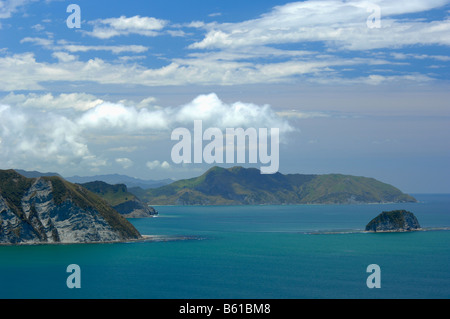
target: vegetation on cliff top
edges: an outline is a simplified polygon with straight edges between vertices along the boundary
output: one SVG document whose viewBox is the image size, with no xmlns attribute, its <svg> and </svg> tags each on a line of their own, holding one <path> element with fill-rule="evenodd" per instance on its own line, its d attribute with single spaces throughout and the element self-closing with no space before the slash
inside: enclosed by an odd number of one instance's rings
<svg viewBox="0 0 450 319">
<path fill-rule="evenodd" d="M 179 181 L 159 188 L 146 190 L 135 188 L 128 190 L 152 205 L 235 205 L 258 204 L 328 204 L 361 203 L 410 202 L 415 202 L 415 199 L 394 187 L 371 178 L 352 176 L 339 174 L 317 175 L 291 174 L 285 175 L 278 173 L 271 175 L 261 175 L 259 170 L 252 168 L 235 167 L 227 169 L 218 167 L 213 167 L 204 174 L 198 177 Z"/>
</svg>

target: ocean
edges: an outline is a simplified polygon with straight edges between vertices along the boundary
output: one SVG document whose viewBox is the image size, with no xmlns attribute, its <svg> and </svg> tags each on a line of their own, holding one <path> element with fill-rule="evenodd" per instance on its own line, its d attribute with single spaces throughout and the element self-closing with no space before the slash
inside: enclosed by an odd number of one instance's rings
<svg viewBox="0 0 450 319">
<path fill-rule="evenodd" d="M 413 194 L 420 203 L 395 204 L 349 205 L 242 206 L 196 207 L 169 206 L 157 207 L 160 214 L 157 218 L 130 220 L 143 235 L 154 235 L 160 240 L 130 243 L 108 244 L 17 246 L 0 246 L 0 299 L 80 299 L 326 299 L 359 299 L 450 298 L 450 230 L 431 230 L 435 228 L 450 227 L 450 195 Z M 414 213 L 426 231 L 403 233 L 363 233 L 365 225 L 384 210 L 405 209 Z M 80 266 L 80 288 L 69 289 L 67 285 L 67 266 L 73 264 Z M 370 289 L 366 283 L 368 276 L 367 267 L 373 264 L 379 265 L 381 287 Z"/>
</svg>

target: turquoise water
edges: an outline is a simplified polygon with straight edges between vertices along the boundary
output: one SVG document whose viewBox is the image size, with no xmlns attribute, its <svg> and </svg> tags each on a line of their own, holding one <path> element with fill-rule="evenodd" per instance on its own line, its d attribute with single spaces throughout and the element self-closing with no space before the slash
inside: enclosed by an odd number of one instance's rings
<svg viewBox="0 0 450 319">
<path fill-rule="evenodd" d="M 436 231 L 375 234 L 361 233 L 367 223 L 382 211 L 396 209 L 407 209 L 414 213 L 423 227 L 450 227 L 450 195 L 415 195 L 421 202 L 417 204 L 356 205 L 249 206 L 229 207 L 158 207 L 160 218 L 130 220 L 142 234 L 168 236 L 179 240 L 115 244 L 107 244 L 47 246 L 0 247 L 0 298 L 119 298 L 181 299 L 215 298 L 236 299 L 259 298 L 289 299 L 312 298 L 450 298 L 450 292 L 450 231 Z M 381 266 L 381 289 L 368 289 L 366 267 L 372 263 Z M 78 264 L 81 269 L 81 289 L 68 289 L 66 267 L 71 264 Z M 330 230 L 338 234 L 327 234 Z"/>
</svg>

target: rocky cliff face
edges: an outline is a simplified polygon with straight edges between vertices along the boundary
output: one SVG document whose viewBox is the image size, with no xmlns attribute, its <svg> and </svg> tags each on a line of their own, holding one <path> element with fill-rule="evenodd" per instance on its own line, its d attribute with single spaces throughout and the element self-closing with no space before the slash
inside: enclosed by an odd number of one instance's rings
<svg viewBox="0 0 450 319">
<path fill-rule="evenodd" d="M 100 198 L 78 185 L 71 184 L 59 177 L 26 178 L 11 170 L 12 171 L 0 171 L 0 244 L 68 243 L 114 242 L 140 238 L 139 232 L 125 219 Z"/>
<path fill-rule="evenodd" d="M 372 220 L 366 227 L 366 231 L 383 232 L 393 232 L 410 231 L 420 229 L 421 227 L 416 217 L 410 212 L 403 210 L 398 210 L 396 211 L 384 212 Z"/>
</svg>

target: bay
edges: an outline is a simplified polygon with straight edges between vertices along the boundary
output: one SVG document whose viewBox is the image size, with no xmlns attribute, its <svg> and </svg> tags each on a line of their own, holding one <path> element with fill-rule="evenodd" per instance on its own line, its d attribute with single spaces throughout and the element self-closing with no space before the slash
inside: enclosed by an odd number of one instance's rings
<svg viewBox="0 0 450 319">
<path fill-rule="evenodd" d="M 450 276 L 448 272 L 450 257 L 450 231 L 441 230 L 400 233 L 371 234 L 362 232 L 369 221 L 383 211 L 405 209 L 414 213 L 425 229 L 450 227 L 450 195 L 414 194 L 420 203 L 369 205 L 331 205 L 187 207 L 177 206 L 157 207 L 161 215 L 155 218 L 130 220 L 143 235 L 159 235 L 163 240 L 134 243 L 73 245 L 0 246 L 0 299 L 28 298 L 149 299 L 232 299 L 375 298 L 450 298 Z M 378 264 L 381 269 L 381 289 L 369 289 L 365 282 L 370 274 L 365 271 L 369 264 Z M 65 283 L 69 274 L 65 270 L 72 263 L 81 267 L 81 289 L 69 289 Z"/>
</svg>

